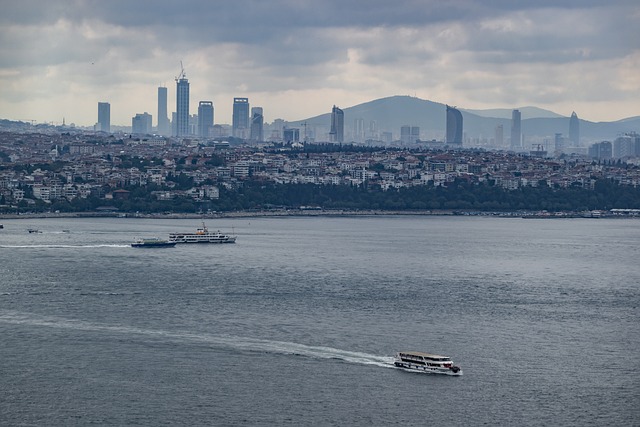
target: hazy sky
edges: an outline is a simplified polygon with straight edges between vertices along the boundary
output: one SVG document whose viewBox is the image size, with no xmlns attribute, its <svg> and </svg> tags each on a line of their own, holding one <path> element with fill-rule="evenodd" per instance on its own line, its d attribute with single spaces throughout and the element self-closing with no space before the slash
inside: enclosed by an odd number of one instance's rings
<svg viewBox="0 0 640 427">
<path fill-rule="evenodd" d="M 149 112 L 156 123 L 158 85 L 169 87 L 169 115 L 175 108 L 175 80 L 182 60 L 191 86 L 191 112 L 195 114 L 199 100 L 214 101 L 216 123 L 231 123 L 232 97 L 248 97 L 252 106 L 264 106 L 265 119 L 297 120 L 330 111 L 333 103 L 344 108 L 385 96 L 409 95 L 466 108 L 513 108 L 532 104 L 568 116 L 574 109 L 582 119 L 605 121 L 640 115 L 640 0 L 483 0 L 174 0 L 170 1 L 116 0 L 0 0 L 0 118 L 60 122 L 93 125 L 97 120 L 97 101 L 111 102 L 111 124 L 131 125 L 131 117 L 139 112 Z"/>
</svg>

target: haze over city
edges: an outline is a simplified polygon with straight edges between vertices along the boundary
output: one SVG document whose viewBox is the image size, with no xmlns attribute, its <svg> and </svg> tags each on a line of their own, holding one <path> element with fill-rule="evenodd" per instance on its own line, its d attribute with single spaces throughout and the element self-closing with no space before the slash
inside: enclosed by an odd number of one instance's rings
<svg viewBox="0 0 640 427">
<path fill-rule="evenodd" d="M 215 103 L 216 123 L 231 123 L 233 97 L 248 97 L 253 105 L 263 105 L 265 120 L 298 120 L 330 111 L 332 105 L 349 106 L 392 95 L 408 95 L 469 109 L 514 108 L 532 104 L 569 117 L 574 110 L 581 118 L 593 121 L 610 121 L 639 115 L 640 75 L 640 7 L 635 0 L 595 1 L 539 1 L 535 6 L 526 1 L 477 2 L 395 1 L 257 1 L 215 2 L 196 0 L 181 2 L 72 1 L 3 1 L 0 22 L 0 118 L 39 122 L 70 123 L 91 127 L 97 120 L 96 102 L 110 102 L 112 125 L 128 125 L 135 113 L 156 111 L 157 86 L 168 86 L 169 110 L 175 111 L 175 77 L 181 73 L 181 60 L 191 85 L 190 111 L 196 111 L 199 100 L 211 100 Z"/>
</svg>

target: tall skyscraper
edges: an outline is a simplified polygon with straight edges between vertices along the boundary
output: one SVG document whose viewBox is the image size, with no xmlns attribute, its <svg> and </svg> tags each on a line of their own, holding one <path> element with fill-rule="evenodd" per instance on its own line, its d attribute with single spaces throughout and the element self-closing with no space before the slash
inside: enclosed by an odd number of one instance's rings
<svg viewBox="0 0 640 427">
<path fill-rule="evenodd" d="M 400 131 L 400 140 L 402 144 L 408 144 L 410 139 L 410 131 L 411 127 L 408 125 L 402 125 Z"/>
<path fill-rule="evenodd" d="M 251 118 L 250 139 L 257 141 L 264 141 L 263 132 L 264 120 L 262 107 L 252 107 L 251 110 Z"/>
<path fill-rule="evenodd" d="M 462 146 L 463 142 L 463 119 L 462 115 L 460 111 L 454 107 L 447 106 L 446 107 L 446 144 L 452 144 Z"/>
<path fill-rule="evenodd" d="M 144 113 L 137 113 L 132 119 L 132 134 L 152 134 L 152 116 L 146 112 Z"/>
<path fill-rule="evenodd" d="M 176 80 L 177 85 L 176 108 L 176 137 L 185 136 L 189 135 L 189 83 L 183 68 L 180 75 Z"/>
<path fill-rule="evenodd" d="M 354 139 L 356 142 L 360 142 L 360 143 L 365 141 L 365 136 L 364 119 L 362 118 L 356 118 L 354 122 Z"/>
<path fill-rule="evenodd" d="M 210 131 L 214 124 L 214 106 L 212 101 L 200 101 L 198 108 L 198 135 L 203 138 L 206 138 L 210 136 Z"/>
<path fill-rule="evenodd" d="M 503 125 L 497 125 L 495 131 L 495 146 L 498 147 L 503 147 L 504 143 L 504 132 Z"/>
<path fill-rule="evenodd" d="M 412 125 L 410 134 L 411 138 L 411 143 L 415 143 L 419 141 L 420 139 L 420 127 L 418 126 L 413 126 Z"/>
<path fill-rule="evenodd" d="M 580 143 L 579 126 L 579 120 L 577 114 L 573 111 L 569 123 L 569 139 L 572 143 L 574 147 L 578 147 Z"/>
<path fill-rule="evenodd" d="M 110 104 L 106 102 L 98 102 L 98 126 L 97 130 L 104 132 L 110 132 Z"/>
<path fill-rule="evenodd" d="M 512 150 L 518 150 L 522 148 L 522 141 L 521 118 L 521 112 L 516 109 L 512 111 L 511 136 L 510 146 Z"/>
<path fill-rule="evenodd" d="M 343 110 L 334 105 L 332 109 L 331 118 L 330 138 L 332 142 L 336 142 L 341 143 L 344 141 L 344 114 Z"/>
<path fill-rule="evenodd" d="M 157 130 L 158 134 L 166 136 L 170 135 L 170 131 L 171 131 L 168 117 L 167 102 L 167 87 L 158 87 L 158 102 L 157 125 Z"/>
<path fill-rule="evenodd" d="M 234 98 L 232 121 L 232 133 L 234 137 L 243 138 L 247 138 L 247 133 L 249 129 L 249 102 L 248 98 Z"/>
<path fill-rule="evenodd" d="M 554 140 L 554 152 L 557 154 L 562 154 L 564 150 L 564 140 L 565 140 L 562 134 L 563 133 L 555 133 Z"/>
</svg>

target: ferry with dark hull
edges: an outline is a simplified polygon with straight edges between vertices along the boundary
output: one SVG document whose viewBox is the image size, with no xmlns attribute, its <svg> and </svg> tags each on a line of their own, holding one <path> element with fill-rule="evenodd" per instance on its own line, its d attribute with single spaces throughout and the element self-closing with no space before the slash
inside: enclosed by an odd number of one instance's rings
<svg viewBox="0 0 640 427">
<path fill-rule="evenodd" d="M 426 373 L 440 374 L 456 376 L 462 375 L 462 369 L 458 366 L 454 365 L 450 357 L 433 354 L 413 351 L 408 351 L 406 352 L 398 352 L 395 357 L 394 366 L 408 370 Z"/>
<path fill-rule="evenodd" d="M 144 238 L 142 239 L 138 239 L 130 245 L 135 248 L 160 248 L 173 247 L 177 244 L 175 242 L 171 242 L 167 240 L 156 238 Z"/>
<path fill-rule="evenodd" d="M 203 222 L 202 227 L 197 229 L 195 233 L 169 233 L 169 241 L 176 243 L 235 243 L 237 237 L 219 232 L 219 230 L 210 232 Z"/>
</svg>

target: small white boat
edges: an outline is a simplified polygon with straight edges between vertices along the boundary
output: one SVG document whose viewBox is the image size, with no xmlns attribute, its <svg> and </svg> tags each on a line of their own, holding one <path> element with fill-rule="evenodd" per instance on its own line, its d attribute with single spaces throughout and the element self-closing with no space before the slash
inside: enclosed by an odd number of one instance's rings
<svg viewBox="0 0 640 427">
<path fill-rule="evenodd" d="M 395 357 L 394 364 L 397 367 L 409 370 L 427 373 L 441 374 L 448 375 L 458 376 L 462 375 L 462 369 L 458 366 L 454 365 L 452 359 L 446 356 L 414 351 L 408 351 L 406 352 L 398 352 Z"/>
</svg>

